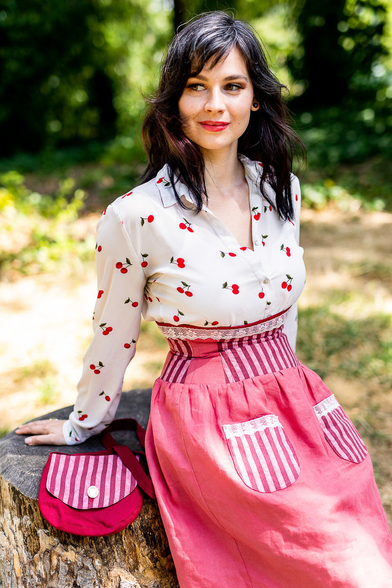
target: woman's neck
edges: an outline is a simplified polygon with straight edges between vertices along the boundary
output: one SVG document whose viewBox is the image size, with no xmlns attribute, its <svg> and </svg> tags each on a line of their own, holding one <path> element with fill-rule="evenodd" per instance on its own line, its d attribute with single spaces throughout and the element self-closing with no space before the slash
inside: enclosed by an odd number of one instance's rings
<svg viewBox="0 0 392 588">
<path fill-rule="evenodd" d="M 244 169 L 237 156 L 236 150 L 229 153 L 220 153 L 206 154 L 204 159 L 205 163 L 205 180 L 206 188 L 209 199 L 218 197 L 221 195 L 227 197 L 234 189 L 234 191 L 244 184 Z"/>
</svg>

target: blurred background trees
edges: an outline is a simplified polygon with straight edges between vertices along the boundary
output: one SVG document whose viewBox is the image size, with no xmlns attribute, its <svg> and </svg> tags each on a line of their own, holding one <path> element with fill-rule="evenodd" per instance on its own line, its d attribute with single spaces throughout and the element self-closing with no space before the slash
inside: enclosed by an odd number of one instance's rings
<svg viewBox="0 0 392 588">
<path fill-rule="evenodd" d="M 343 163 L 357 163 L 376 156 L 388 159 L 392 153 L 392 31 L 392 0 L 149 0 L 63 0 L 57 3 L 46 0 L 0 0 L 0 157 L 0 170 L 18 167 L 22 171 L 39 166 L 42 158 L 59 157 L 59 149 L 65 162 L 77 156 L 78 161 L 89 159 L 141 163 L 144 157 L 139 140 L 139 132 L 145 106 L 143 95 L 148 95 L 157 84 L 160 63 L 166 47 L 178 26 L 196 14 L 207 10 L 226 9 L 250 22 L 261 36 L 267 48 L 273 70 L 289 89 L 289 105 L 300 133 L 308 147 L 310 168 L 323 169 L 328 177 Z"/>
</svg>

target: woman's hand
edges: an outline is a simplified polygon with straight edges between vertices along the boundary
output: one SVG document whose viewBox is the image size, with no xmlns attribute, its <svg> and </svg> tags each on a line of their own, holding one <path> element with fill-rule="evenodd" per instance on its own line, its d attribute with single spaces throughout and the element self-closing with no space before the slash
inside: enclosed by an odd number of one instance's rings
<svg viewBox="0 0 392 588">
<path fill-rule="evenodd" d="M 31 422 L 20 426 L 15 432 L 19 435 L 33 435 L 25 439 L 25 443 L 28 445 L 66 445 L 63 433 L 63 428 L 64 420 L 50 419 L 45 420 L 40 420 Z"/>
</svg>

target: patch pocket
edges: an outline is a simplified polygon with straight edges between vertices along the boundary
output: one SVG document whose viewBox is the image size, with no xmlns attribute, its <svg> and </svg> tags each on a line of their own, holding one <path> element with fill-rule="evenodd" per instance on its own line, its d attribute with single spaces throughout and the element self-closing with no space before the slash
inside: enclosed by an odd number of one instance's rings
<svg viewBox="0 0 392 588">
<path fill-rule="evenodd" d="M 324 433 L 326 439 L 337 455 L 341 458 L 354 463 L 360 463 L 365 459 L 368 454 L 366 447 L 359 434 L 333 394 L 313 407 L 315 412 Z"/>
<path fill-rule="evenodd" d="M 270 414 L 246 422 L 222 425 L 232 459 L 237 472 L 246 485 L 256 491 L 268 493 L 283 489 L 294 483 L 298 477 L 300 469 L 299 462 L 294 449 L 276 415 Z"/>
</svg>

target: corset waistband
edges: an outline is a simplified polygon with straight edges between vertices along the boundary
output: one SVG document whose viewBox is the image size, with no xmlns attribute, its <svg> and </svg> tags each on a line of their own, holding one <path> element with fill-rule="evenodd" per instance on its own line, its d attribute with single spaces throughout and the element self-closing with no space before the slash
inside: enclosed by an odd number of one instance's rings
<svg viewBox="0 0 392 588">
<path fill-rule="evenodd" d="M 170 351 L 161 375 L 161 379 L 168 382 L 191 383 L 198 383 L 200 377 L 204 383 L 209 376 L 214 383 L 214 378 L 226 383 L 239 381 L 249 378 L 256 377 L 296 366 L 300 363 L 289 343 L 287 337 L 283 332 L 283 327 L 260 334 L 227 340 L 192 340 L 168 339 Z M 216 366 L 220 367 L 222 377 L 221 379 Z M 211 363 L 206 362 L 207 358 L 213 360 Z"/>
</svg>

